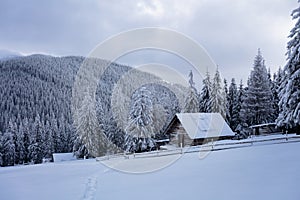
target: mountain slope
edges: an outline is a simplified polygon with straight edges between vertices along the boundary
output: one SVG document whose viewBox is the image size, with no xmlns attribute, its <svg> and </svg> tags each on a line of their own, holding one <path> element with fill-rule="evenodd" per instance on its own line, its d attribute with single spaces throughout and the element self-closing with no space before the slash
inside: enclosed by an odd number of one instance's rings
<svg viewBox="0 0 300 200">
<path fill-rule="evenodd" d="M 30 142 L 32 135 L 36 129 L 36 124 L 40 121 L 42 125 L 42 137 L 43 141 L 50 140 L 46 143 L 51 143 L 51 147 L 42 147 L 48 149 L 47 155 L 51 155 L 51 152 L 72 152 L 76 134 L 75 128 L 73 123 L 74 119 L 71 112 L 73 84 L 78 70 L 84 61 L 85 57 L 68 56 L 70 57 L 55 57 L 43 55 L 32 55 L 30 56 L 19 57 L 0 61 L 0 86 L 1 90 L 0 97 L 0 132 L 11 132 L 16 140 L 17 135 L 20 131 L 24 132 L 24 137 Z M 98 86 L 96 91 L 97 113 L 98 120 L 107 136 L 118 146 L 122 148 L 124 140 L 124 128 L 122 124 L 127 123 L 128 115 L 128 110 L 131 104 L 131 95 L 137 90 L 144 85 L 153 91 L 154 97 L 161 97 L 162 101 L 155 103 L 162 105 L 167 116 L 165 122 L 160 127 L 165 125 L 175 112 L 179 111 L 184 94 L 182 87 L 171 85 L 163 82 L 158 78 L 150 74 L 136 70 L 128 66 L 121 65 L 116 63 L 110 63 L 109 67 L 105 70 L 99 80 Z M 127 100 L 125 101 L 119 98 L 115 102 L 116 90 L 123 88 L 117 96 L 122 97 Z M 132 77 L 128 79 L 126 83 L 122 82 L 128 74 L 135 74 L 137 78 Z M 108 63 L 99 59 L 95 59 L 95 63 Z M 122 112 L 120 116 L 118 108 L 122 110 L 127 109 L 127 112 Z M 159 117 L 156 122 L 161 124 Z M 29 146 L 25 144 L 25 151 Z M 19 145 L 15 143 L 16 148 Z"/>
</svg>

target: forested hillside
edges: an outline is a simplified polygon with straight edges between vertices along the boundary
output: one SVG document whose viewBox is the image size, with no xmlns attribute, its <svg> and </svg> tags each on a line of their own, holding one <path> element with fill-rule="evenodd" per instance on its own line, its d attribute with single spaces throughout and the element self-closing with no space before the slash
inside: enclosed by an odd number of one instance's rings
<svg viewBox="0 0 300 200">
<path fill-rule="evenodd" d="M 82 150 L 82 141 L 78 141 L 78 136 L 73 122 L 73 118 L 71 110 L 72 100 L 72 89 L 77 71 L 81 65 L 85 58 L 72 56 L 68 57 L 56 57 L 41 55 L 33 55 L 31 56 L 21 57 L 0 61 L 0 85 L 1 89 L 0 98 L 0 108 L 1 112 L 0 119 L 1 142 L 0 151 L 3 165 L 11 165 L 15 163 L 22 163 L 32 161 L 36 163 L 42 162 L 42 158 L 51 158 L 52 153 L 57 152 L 69 152 Z M 159 135 L 170 119 L 172 115 L 180 110 L 180 103 L 184 96 L 182 87 L 171 85 L 160 80 L 152 75 L 133 69 L 127 66 L 111 63 L 100 78 L 96 93 L 96 112 L 98 121 L 107 137 L 116 145 L 122 149 L 124 144 L 124 131 L 129 117 L 128 112 L 121 112 L 121 110 L 130 109 L 132 93 L 137 93 L 143 81 L 147 81 L 143 86 L 152 91 L 151 101 L 155 102 L 155 108 L 161 112 L 156 118 L 161 119 L 160 115 L 164 116 L 162 120 L 157 120 L 155 134 Z M 131 79 L 126 79 L 131 83 L 118 83 L 125 80 L 123 77 L 127 72 L 133 73 L 140 77 L 137 82 Z M 116 91 L 120 91 L 118 96 L 125 99 L 112 99 L 113 95 Z M 94 59 L 99 63 L 106 62 L 98 59 Z M 179 95 L 181 100 L 177 100 Z M 172 92 L 169 88 L 173 88 Z"/>
</svg>

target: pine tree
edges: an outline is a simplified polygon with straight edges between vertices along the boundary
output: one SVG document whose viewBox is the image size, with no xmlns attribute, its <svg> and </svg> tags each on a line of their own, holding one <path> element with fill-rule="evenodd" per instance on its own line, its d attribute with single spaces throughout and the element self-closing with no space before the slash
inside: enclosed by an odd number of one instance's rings
<svg viewBox="0 0 300 200">
<path fill-rule="evenodd" d="M 65 153 L 66 152 L 65 150 L 66 146 L 65 143 L 66 145 L 66 140 L 65 136 L 66 132 L 65 127 L 65 121 L 63 115 L 60 115 L 57 120 L 58 127 L 56 128 L 58 128 L 60 143 L 59 148 L 61 153 Z"/>
<path fill-rule="evenodd" d="M 193 80 L 193 75 L 192 71 L 190 71 L 189 76 L 189 86 L 187 94 L 185 100 L 183 111 L 185 113 L 197 113 L 199 110 L 199 100 L 198 93 L 195 87 L 195 84 Z"/>
<path fill-rule="evenodd" d="M 127 130 L 133 137 L 142 138 L 148 138 L 154 135 L 151 125 L 153 121 L 153 106 L 151 98 L 151 92 L 144 87 L 139 90 L 139 92 L 135 93 L 134 94 L 132 98 L 133 103 L 132 108 L 130 111 L 130 115 L 129 120 L 130 118 L 129 127 L 128 125 Z"/>
<path fill-rule="evenodd" d="M 43 154 L 44 157 L 50 159 L 52 158 L 52 154 L 54 151 L 53 137 L 53 133 L 50 125 L 50 123 L 47 119 L 45 126 L 45 146 Z"/>
<path fill-rule="evenodd" d="M 85 146 L 77 148 L 82 150 L 82 149 L 86 148 L 88 152 L 88 155 L 95 156 L 102 156 L 106 154 L 107 152 L 108 140 L 106 136 L 103 132 L 98 121 L 96 116 L 95 103 L 92 96 L 89 92 L 86 92 L 84 99 L 80 108 L 78 109 L 76 119 L 76 132 L 79 138 L 77 144 L 81 144 Z"/>
<path fill-rule="evenodd" d="M 273 81 L 272 78 L 271 72 L 269 67 L 268 70 L 268 79 L 271 91 L 272 97 L 272 102 L 271 100 L 273 112 L 271 114 L 272 117 L 271 118 L 272 121 L 275 121 L 278 116 L 278 103 L 279 101 L 276 87 L 277 87 L 275 82 L 276 80 L 275 81 L 277 74 L 276 76 L 276 72 L 273 76 Z"/>
<path fill-rule="evenodd" d="M 278 89 L 281 83 L 281 76 L 282 70 L 279 68 L 278 72 L 273 74 L 273 80 L 270 80 L 271 89 L 272 95 L 273 101 L 272 99 L 273 105 L 273 120 L 274 122 L 277 118 L 279 114 L 279 105 L 278 107 L 279 102 Z"/>
<path fill-rule="evenodd" d="M 203 84 L 202 89 L 200 94 L 199 107 L 200 112 L 208 113 L 212 111 L 211 110 L 209 104 L 210 97 L 211 93 L 211 90 L 212 84 L 211 84 L 209 72 L 207 71 L 205 79 L 203 79 Z"/>
<path fill-rule="evenodd" d="M 240 110 L 241 111 L 242 104 L 244 97 L 245 93 L 245 89 L 244 89 L 242 80 L 241 79 L 239 86 L 239 88 L 237 94 L 237 103 L 233 108 L 234 111 L 235 109 L 238 114 L 237 121 L 236 119 L 237 123 L 237 124 L 241 124 L 242 120 L 241 114 Z"/>
<path fill-rule="evenodd" d="M 240 138 L 246 138 L 251 134 L 250 129 L 247 123 L 247 112 L 246 114 L 244 109 L 243 111 L 242 108 L 243 102 L 246 97 L 245 98 L 245 94 L 248 89 L 246 86 L 244 89 L 242 80 L 241 79 L 239 86 L 237 102 L 237 104 L 234 109 L 238 112 L 237 125 L 237 126 L 235 129 L 235 130 L 238 134 Z M 249 84 L 249 79 L 248 82 Z"/>
<path fill-rule="evenodd" d="M 24 138 L 24 163 L 26 163 L 30 162 L 29 153 L 28 148 L 30 144 L 30 129 L 27 117 L 25 117 L 22 121 L 22 126 Z"/>
<path fill-rule="evenodd" d="M 1 154 L 0 162 L 0 166 L 13 166 L 15 162 L 15 147 L 13 139 L 13 134 L 8 131 L 6 131 L 3 135 L 0 131 L 0 156 Z"/>
<path fill-rule="evenodd" d="M 228 115 L 230 116 L 229 119 L 229 125 L 234 131 L 239 123 L 239 96 L 236 84 L 234 78 L 232 78 L 231 83 L 229 87 L 227 102 L 228 102 Z"/>
<path fill-rule="evenodd" d="M 15 121 L 16 121 L 16 118 L 14 117 L 9 120 L 9 124 L 7 132 L 11 133 L 13 137 L 15 152 L 15 156 L 14 160 L 16 164 L 19 164 L 20 160 L 19 156 L 20 154 L 19 143 L 18 145 L 19 140 L 17 139 L 18 135 L 18 129 L 17 125 Z"/>
<path fill-rule="evenodd" d="M 214 77 L 212 87 L 210 99 L 209 104 L 212 113 L 213 112 L 219 113 L 224 117 L 222 118 L 226 119 L 225 106 L 225 96 L 224 91 L 221 85 L 221 78 L 218 69 L 217 69 Z"/>
<path fill-rule="evenodd" d="M 51 120 L 50 124 L 53 136 L 53 143 L 54 153 L 60 153 L 62 152 L 62 148 L 61 133 L 59 131 L 57 120 L 57 119 L 53 113 L 52 114 Z"/>
<path fill-rule="evenodd" d="M 22 123 L 20 123 L 18 132 L 16 136 L 16 140 L 15 145 L 16 143 L 15 157 L 16 161 L 15 159 L 16 164 L 20 164 L 24 163 L 26 155 L 25 145 L 24 140 L 25 142 L 24 128 Z"/>
<path fill-rule="evenodd" d="M 273 101 L 271 89 L 268 78 L 267 70 L 264 63 L 264 60 L 261 54 L 260 50 L 258 50 L 258 53 L 255 58 L 254 63 L 254 67 L 251 72 L 250 77 L 248 81 L 248 88 L 245 93 L 245 97 L 244 97 L 241 110 L 242 116 L 244 119 L 243 121 L 249 125 L 273 122 L 273 109 L 272 104 L 273 106 L 272 99 Z"/>
<path fill-rule="evenodd" d="M 229 94 L 227 81 L 225 78 L 223 82 L 224 82 L 223 90 L 224 92 L 224 99 L 225 111 L 226 115 L 225 120 L 229 125 L 230 121 L 231 116 L 229 112 L 229 105 L 230 107 L 229 102 L 230 104 L 229 100 L 230 102 L 229 98 Z"/>
<path fill-rule="evenodd" d="M 152 125 L 154 116 L 153 112 L 152 93 L 145 87 L 143 87 L 133 94 L 132 99 L 133 104 L 132 104 L 129 116 L 129 122 L 125 130 L 128 136 L 126 137 L 125 144 L 125 149 L 133 151 L 143 151 L 147 149 L 153 147 L 147 145 L 152 145 L 151 139 L 154 135 L 153 129 Z"/>
<path fill-rule="evenodd" d="M 32 135 L 30 139 L 30 144 L 28 148 L 29 152 L 29 156 L 31 160 L 34 164 L 38 164 L 43 162 L 43 156 L 44 148 L 43 150 L 44 142 L 44 131 L 42 123 L 41 123 L 39 114 L 38 113 L 35 119 L 33 127 L 34 127 Z"/>
<path fill-rule="evenodd" d="M 295 129 L 297 133 L 300 133 L 300 5 L 297 9 L 293 10 L 292 14 L 293 20 L 297 20 L 294 28 L 290 32 L 289 36 L 290 40 L 287 45 L 287 63 L 284 69 L 284 77 L 279 89 L 279 108 L 280 112 L 277 121 L 277 125 L 281 127 L 290 128 Z"/>
</svg>

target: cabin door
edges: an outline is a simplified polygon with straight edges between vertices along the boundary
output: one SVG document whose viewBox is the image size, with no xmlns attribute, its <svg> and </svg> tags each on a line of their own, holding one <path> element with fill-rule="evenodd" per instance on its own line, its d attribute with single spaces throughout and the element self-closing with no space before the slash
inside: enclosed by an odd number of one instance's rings
<svg viewBox="0 0 300 200">
<path fill-rule="evenodd" d="M 184 135 L 185 134 L 180 134 L 179 132 L 178 137 L 178 147 L 184 147 L 185 146 Z"/>
</svg>

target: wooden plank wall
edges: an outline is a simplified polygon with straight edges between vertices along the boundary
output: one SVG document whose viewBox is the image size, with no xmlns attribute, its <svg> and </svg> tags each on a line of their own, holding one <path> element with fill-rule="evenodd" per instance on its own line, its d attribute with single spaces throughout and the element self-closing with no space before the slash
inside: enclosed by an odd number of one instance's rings
<svg viewBox="0 0 300 200">
<path fill-rule="evenodd" d="M 166 134 L 170 136 L 170 140 L 169 144 L 179 146 L 177 147 L 181 147 L 181 143 L 183 147 L 189 145 L 191 145 L 193 141 L 188 135 L 180 122 L 177 118 L 174 118 L 171 125 L 167 131 Z"/>
</svg>

